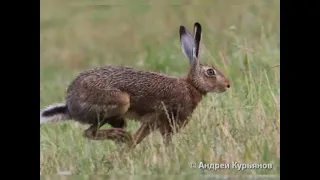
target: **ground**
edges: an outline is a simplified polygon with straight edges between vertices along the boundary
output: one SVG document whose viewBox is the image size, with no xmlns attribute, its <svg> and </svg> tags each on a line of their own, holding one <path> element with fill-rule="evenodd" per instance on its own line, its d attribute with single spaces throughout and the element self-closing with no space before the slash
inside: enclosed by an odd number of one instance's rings
<svg viewBox="0 0 320 180">
<path fill-rule="evenodd" d="M 232 84 L 228 92 L 221 94 L 209 94 L 199 105 L 186 128 L 174 137 L 172 145 L 167 148 L 163 146 L 160 135 L 157 131 L 147 138 L 133 151 L 120 158 L 116 158 L 111 162 L 103 161 L 109 155 L 119 151 L 119 147 L 111 141 L 90 141 L 82 137 L 83 130 L 88 127 L 69 121 L 56 124 L 46 124 L 40 128 L 40 174 L 70 173 L 75 174 L 108 174 L 113 177 L 120 174 L 153 175 L 180 175 L 191 178 L 195 175 L 226 174 L 280 174 L 280 5 L 278 0 L 193 0 L 183 1 L 179 0 L 149 1 L 138 0 L 133 3 L 129 0 L 115 1 L 84 1 L 41 0 L 40 15 L 40 77 L 40 108 L 59 102 L 64 102 L 66 88 L 79 72 L 94 67 L 113 64 L 129 66 L 166 73 L 170 75 L 183 76 L 188 68 L 188 62 L 181 51 L 178 34 L 180 25 L 184 25 L 191 30 L 194 22 L 199 21 L 203 28 L 203 43 L 201 47 L 201 61 L 218 66 L 230 79 Z M 190 168 L 191 162 L 214 164 L 228 164 L 232 167 L 232 163 L 247 164 L 273 164 L 271 169 L 252 168 L 239 171 L 233 168 L 222 168 L 214 170 Z M 139 124 L 130 120 L 128 130 L 134 132 Z M 171 176 L 165 178 L 177 178 Z"/>
</svg>

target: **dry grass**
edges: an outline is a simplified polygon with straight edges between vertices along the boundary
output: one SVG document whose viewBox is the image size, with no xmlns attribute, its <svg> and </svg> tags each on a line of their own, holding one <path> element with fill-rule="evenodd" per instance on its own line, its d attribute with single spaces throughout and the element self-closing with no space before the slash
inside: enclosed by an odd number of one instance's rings
<svg viewBox="0 0 320 180">
<path fill-rule="evenodd" d="M 183 1 L 156 1 L 134 1 L 83 1 L 41 0 L 41 12 L 40 23 L 41 27 L 40 40 L 41 47 L 40 56 L 41 65 L 40 74 L 40 108 L 56 102 L 63 102 L 67 85 L 80 71 L 93 67 L 111 64 L 120 64 L 167 73 L 171 75 L 183 76 L 189 64 L 179 48 L 178 27 L 182 24 L 191 29 L 194 21 L 199 21 L 203 27 L 202 60 L 208 63 L 215 64 L 223 70 L 232 81 L 232 88 L 225 94 L 210 94 L 201 103 L 193 115 L 190 124 L 180 133 L 175 136 L 173 145 L 165 148 L 158 133 L 154 133 L 143 141 L 138 147 L 123 158 L 114 160 L 112 165 L 101 160 L 119 148 L 111 141 L 95 142 L 82 138 L 82 131 L 87 127 L 71 122 L 44 125 L 40 131 L 40 173 L 45 174 L 56 174 L 60 171 L 66 171 L 72 174 L 107 174 L 111 175 L 126 174 L 171 175 L 193 175 L 214 174 L 280 174 L 280 74 L 278 65 L 280 64 L 280 8 L 279 1 L 273 0 L 205 0 L 197 1 L 193 0 Z M 273 169 L 248 169 L 241 171 L 233 169 L 207 170 L 189 168 L 190 162 L 221 163 L 258 163 L 273 164 Z M 132 121 L 128 129 L 133 132 L 139 125 Z"/>
</svg>

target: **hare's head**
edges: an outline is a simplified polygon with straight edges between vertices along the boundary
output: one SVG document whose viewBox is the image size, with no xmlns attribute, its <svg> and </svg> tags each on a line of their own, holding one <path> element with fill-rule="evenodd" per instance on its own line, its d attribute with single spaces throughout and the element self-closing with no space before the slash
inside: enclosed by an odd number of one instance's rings
<svg viewBox="0 0 320 180">
<path fill-rule="evenodd" d="M 199 60 L 199 47 L 201 39 L 201 26 L 197 21 L 194 25 L 194 35 L 191 34 L 184 26 L 180 26 L 179 33 L 180 35 L 181 47 L 184 54 L 189 60 L 190 66 L 190 70 L 188 76 L 188 81 L 202 93 L 213 92 L 221 93 L 226 91 L 230 87 L 230 83 L 229 79 L 225 77 L 221 71 L 215 67 L 203 64 Z"/>
</svg>

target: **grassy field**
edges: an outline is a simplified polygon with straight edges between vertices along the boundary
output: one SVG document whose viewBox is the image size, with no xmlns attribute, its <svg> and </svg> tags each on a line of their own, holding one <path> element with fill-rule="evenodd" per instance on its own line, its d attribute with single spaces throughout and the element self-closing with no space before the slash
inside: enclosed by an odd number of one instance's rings
<svg viewBox="0 0 320 180">
<path fill-rule="evenodd" d="M 98 174 L 107 174 L 114 177 L 120 174 L 151 175 L 168 175 L 167 178 L 177 178 L 169 175 L 186 175 L 190 178 L 194 175 L 223 174 L 280 174 L 280 4 L 279 0 L 202 0 L 146 1 L 138 0 L 134 3 L 128 0 L 114 1 L 79 0 L 75 1 L 49 0 L 41 0 L 40 19 L 40 108 L 58 102 L 64 102 L 65 92 L 68 85 L 81 71 L 94 67 L 113 64 L 132 66 L 141 69 L 146 69 L 182 77 L 187 72 L 188 62 L 180 48 L 178 30 L 180 25 L 184 25 L 190 29 L 195 21 L 199 21 L 203 27 L 203 42 L 201 56 L 203 62 L 217 65 L 232 81 L 231 90 L 222 94 L 208 94 L 196 109 L 188 126 L 175 136 L 171 146 L 164 147 L 159 133 L 155 132 L 139 144 L 135 150 L 128 153 L 122 158 L 117 158 L 110 162 L 102 160 L 120 149 L 112 141 L 90 141 L 82 137 L 83 130 L 88 127 L 71 121 L 55 124 L 46 124 L 40 128 L 40 174 L 56 174 L 62 171 L 77 175 Z M 213 170 L 194 168 L 190 168 L 190 162 L 201 163 L 230 164 L 230 168 Z M 234 162 L 241 164 L 273 164 L 273 169 L 245 169 L 239 171 L 231 167 Z M 133 133 L 139 124 L 130 120 L 128 130 Z"/>
</svg>

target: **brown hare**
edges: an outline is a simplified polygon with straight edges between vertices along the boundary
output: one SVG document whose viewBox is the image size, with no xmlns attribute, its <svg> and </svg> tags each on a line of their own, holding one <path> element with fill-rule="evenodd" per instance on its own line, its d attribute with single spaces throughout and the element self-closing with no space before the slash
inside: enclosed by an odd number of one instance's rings
<svg viewBox="0 0 320 180">
<path fill-rule="evenodd" d="M 201 100 L 203 96 L 210 92 L 223 93 L 230 87 L 230 82 L 218 68 L 201 63 L 198 56 L 201 37 L 201 26 L 197 21 L 194 25 L 194 36 L 183 26 L 180 26 L 179 32 L 182 51 L 189 61 L 190 67 L 186 76 L 181 78 L 169 76 L 155 72 L 146 71 L 122 66 L 112 66 L 100 67 L 82 72 L 73 81 L 68 88 L 65 104 L 55 104 L 43 109 L 40 113 L 40 125 L 44 123 L 72 119 L 81 123 L 91 125 L 84 133 L 84 137 L 94 140 L 110 140 L 130 142 L 134 145 L 138 144 L 154 130 L 159 130 L 164 140 L 165 145 L 169 143 L 173 134 L 186 125 L 190 116 Z M 138 120 L 141 124 L 137 131 L 131 136 L 129 132 L 125 131 L 126 123 L 126 119 L 131 119 Z M 106 123 L 110 124 L 113 128 L 101 130 L 98 129 Z"/>
</svg>

